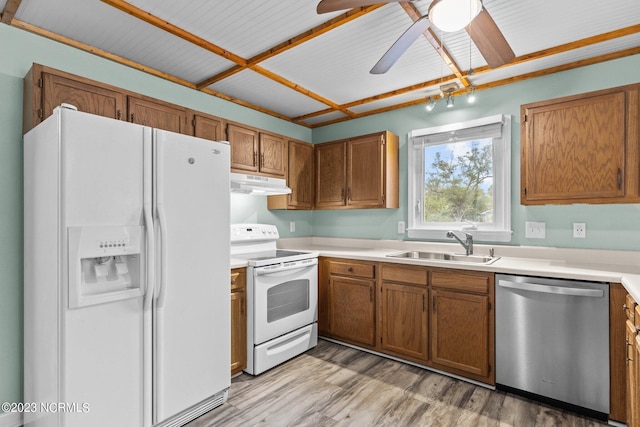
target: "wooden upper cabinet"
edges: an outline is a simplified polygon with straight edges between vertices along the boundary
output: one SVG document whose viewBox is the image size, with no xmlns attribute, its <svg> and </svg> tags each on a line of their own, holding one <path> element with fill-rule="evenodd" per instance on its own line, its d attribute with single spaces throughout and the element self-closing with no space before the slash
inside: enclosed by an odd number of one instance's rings
<svg viewBox="0 0 640 427">
<path fill-rule="evenodd" d="M 177 133 L 190 133 L 186 128 L 186 109 L 175 105 L 144 97 L 128 96 L 128 118 L 130 122 Z"/>
<path fill-rule="evenodd" d="M 285 178 L 286 171 L 287 151 L 287 141 L 281 136 L 264 133 L 259 133 L 259 171 L 262 173 L 282 178 Z"/>
<path fill-rule="evenodd" d="M 634 202 L 640 200 L 638 191 L 639 173 L 638 89 L 639 85 L 635 85 L 524 105 L 521 108 L 522 121 L 521 134 L 521 204 L 607 203 Z"/>
<path fill-rule="evenodd" d="M 287 184 L 292 190 L 291 194 L 287 195 L 282 195 L 268 196 L 268 209 L 312 209 L 314 204 L 314 148 L 312 144 L 293 140 L 288 140 L 288 153 Z"/>
<path fill-rule="evenodd" d="M 342 142 L 332 143 L 320 144 L 315 146 L 315 164 L 316 186 L 315 185 L 316 196 L 315 205 L 316 209 L 332 208 L 345 206 L 346 196 L 346 145 Z"/>
<path fill-rule="evenodd" d="M 120 120 L 124 120 L 126 116 L 126 94 L 110 86 L 99 84 L 90 80 L 68 74 L 39 65 L 35 63 L 24 79 L 24 102 L 23 131 L 26 132 L 51 115 L 54 108 L 64 103 L 74 105 L 80 111 Z"/>
<path fill-rule="evenodd" d="M 231 146 L 231 171 L 241 173 L 249 173 L 270 176 L 278 178 L 285 178 L 287 169 L 287 144 L 285 138 L 281 136 L 259 132 L 259 130 L 234 124 L 227 124 L 227 136 Z"/>
<path fill-rule="evenodd" d="M 231 171 L 236 172 L 245 173 L 258 171 L 258 132 L 254 130 L 245 128 L 234 124 L 228 124 L 227 129 L 227 136 L 230 143 L 231 157 Z"/>
<path fill-rule="evenodd" d="M 226 140 L 223 120 L 218 117 L 195 113 L 192 120 L 193 130 L 193 136 L 214 141 L 221 141 Z"/>
<path fill-rule="evenodd" d="M 377 133 L 325 144 L 316 145 L 316 208 L 320 209 L 343 208 L 399 208 L 398 193 L 398 137 L 387 131 Z"/>
</svg>

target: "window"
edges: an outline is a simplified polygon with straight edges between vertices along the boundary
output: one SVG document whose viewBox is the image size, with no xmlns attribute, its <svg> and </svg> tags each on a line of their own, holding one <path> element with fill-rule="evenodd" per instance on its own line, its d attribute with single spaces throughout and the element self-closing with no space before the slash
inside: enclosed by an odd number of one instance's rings
<svg viewBox="0 0 640 427">
<path fill-rule="evenodd" d="M 409 223 L 408 236 L 414 238 L 445 239 L 448 230 L 470 232 L 476 240 L 506 242 L 511 241 L 510 218 L 511 197 L 510 192 L 511 169 L 510 165 L 511 129 L 511 116 L 498 115 L 481 119 L 438 127 L 415 130 L 409 133 L 408 176 L 408 217 Z"/>
</svg>

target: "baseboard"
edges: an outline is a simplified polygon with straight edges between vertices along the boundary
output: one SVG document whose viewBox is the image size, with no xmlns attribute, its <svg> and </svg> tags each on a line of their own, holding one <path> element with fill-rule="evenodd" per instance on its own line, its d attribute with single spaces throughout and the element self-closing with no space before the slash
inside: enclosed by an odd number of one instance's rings
<svg viewBox="0 0 640 427">
<path fill-rule="evenodd" d="M 22 414 L 17 412 L 10 412 L 8 413 L 4 413 L 0 414 L 0 427 L 19 427 L 23 425 L 23 421 Z"/>
</svg>

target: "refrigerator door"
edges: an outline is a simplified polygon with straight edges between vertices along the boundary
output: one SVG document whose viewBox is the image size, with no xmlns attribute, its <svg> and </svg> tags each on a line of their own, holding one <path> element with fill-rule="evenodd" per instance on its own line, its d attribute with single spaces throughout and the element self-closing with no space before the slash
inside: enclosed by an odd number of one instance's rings
<svg viewBox="0 0 640 427">
<path fill-rule="evenodd" d="M 154 318 L 154 404 L 155 412 L 154 423 L 161 423 L 193 407 L 230 386 L 230 299 L 229 276 L 230 269 L 229 240 L 230 227 L 229 188 L 229 146 L 225 143 L 219 143 L 154 129 L 155 175 L 156 231 L 157 250 L 156 291 Z"/>
<path fill-rule="evenodd" d="M 143 297 L 140 291 L 123 292 L 121 279 L 132 276 L 136 259 L 143 271 L 144 248 L 136 249 L 139 254 L 127 255 L 133 258 L 128 271 L 122 270 L 127 266 L 112 263 L 112 251 L 126 253 L 136 241 L 128 231 L 142 230 L 143 190 L 143 138 L 148 128 L 61 108 L 60 125 L 61 196 L 60 266 L 62 273 L 59 299 L 60 351 L 62 359 L 60 367 L 60 396 L 53 402 L 65 402 L 73 406 L 60 412 L 60 426 L 140 426 L 142 422 L 143 382 L 142 376 L 143 362 Z M 84 305 L 73 304 L 70 298 L 72 282 L 70 276 L 77 273 L 68 269 L 83 263 L 72 262 L 71 257 L 79 257 L 90 261 L 95 254 L 74 250 L 74 236 L 78 230 L 92 231 L 99 228 L 101 239 L 111 242 L 103 257 L 111 267 L 104 279 L 83 284 L 89 287 L 99 285 L 106 296 L 111 292 L 121 296 L 110 301 Z M 138 286 L 142 292 L 145 287 L 132 280 L 131 286 Z M 94 239 L 90 243 L 98 248 L 100 243 Z M 82 280 L 92 280 L 83 274 Z M 144 280 L 144 273 L 138 275 Z"/>
</svg>

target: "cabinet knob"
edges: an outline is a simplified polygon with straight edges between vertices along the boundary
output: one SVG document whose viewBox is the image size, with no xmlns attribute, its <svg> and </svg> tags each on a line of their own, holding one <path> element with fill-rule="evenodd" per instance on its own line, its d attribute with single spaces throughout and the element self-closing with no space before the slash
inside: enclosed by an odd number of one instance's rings
<svg viewBox="0 0 640 427">
<path fill-rule="evenodd" d="M 353 273 L 353 268 L 351 267 L 350 266 L 347 270 L 348 272 Z"/>
</svg>

